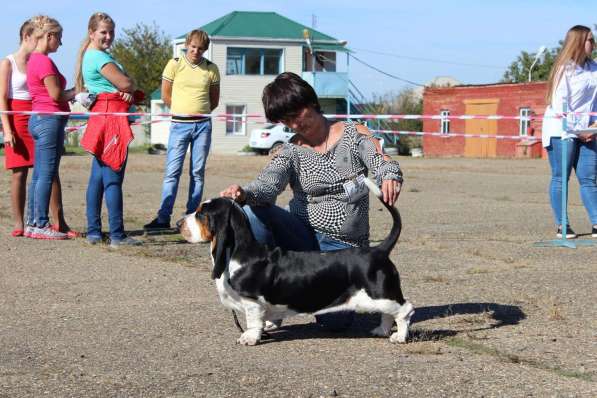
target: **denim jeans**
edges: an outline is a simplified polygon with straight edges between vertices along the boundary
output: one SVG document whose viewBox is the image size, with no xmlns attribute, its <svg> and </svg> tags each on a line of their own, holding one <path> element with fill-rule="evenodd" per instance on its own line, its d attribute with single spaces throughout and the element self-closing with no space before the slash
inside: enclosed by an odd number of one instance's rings
<svg viewBox="0 0 597 398">
<path fill-rule="evenodd" d="M 580 185 L 580 196 L 588 214 L 591 224 L 597 226 L 597 141 L 593 140 L 587 143 L 581 141 L 577 139 L 567 140 L 567 148 L 568 162 L 566 174 L 566 179 L 568 182 L 573 167 Z M 552 210 L 556 225 L 560 226 L 562 215 L 561 197 L 563 176 L 562 175 L 562 139 L 552 137 L 547 151 L 552 175 L 549 191 Z"/>
<path fill-rule="evenodd" d="M 27 224 L 39 227 L 46 227 L 49 223 L 48 213 L 52 183 L 53 179 L 57 176 L 61 157 L 64 151 L 64 140 L 65 128 L 68 118 L 67 116 L 47 115 L 32 115 L 29 121 L 29 130 L 34 140 L 34 150 L 35 156 L 34 167 L 31 181 L 29 186 L 28 199 L 28 209 Z"/>
<path fill-rule="evenodd" d="M 93 156 L 92 158 L 91 173 L 89 179 L 86 196 L 87 236 L 95 238 L 101 238 L 101 218 L 102 198 L 105 196 L 107 210 L 108 211 L 110 241 L 119 241 L 125 238 L 123 218 L 123 202 L 122 187 L 126 166 L 126 160 L 119 172 L 116 172 Z"/>
<path fill-rule="evenodd" d="M 243 209 L 249 221 L 253 233 L 258 242 L 272 246 L 277 246 L 286 250 L 299 251 L 310 251 L 314 250 L 333 251 L 353 247 L 346 243 L 338 241 L 314 230 L 288 211 L 277 206 L 244 206 Z M 341 311 L 316 316 L 317 322 L 328 329 L 335 331 L 341 331 L 349 327 L 353 321 L 356 314 L 352 311 Z"/>
<path fill-rule="evenodd" d="M 162 190 L 161 204 L 158 213 L 158 221 L 166 223 L 170 221 L 177 194 L 179 181 L 183 166 L 186 153 L 190 144 L 190 181 L 188 197 L 186 207 L 186 214 L 196 211 L 200 203 L 203 191 L 205 167 L 211 143 L 211 131 L 212 127 L 210 118 L 199 122 L 183 123 L 172 122 L 168 144 L 164 178 Z"/>
</svg>

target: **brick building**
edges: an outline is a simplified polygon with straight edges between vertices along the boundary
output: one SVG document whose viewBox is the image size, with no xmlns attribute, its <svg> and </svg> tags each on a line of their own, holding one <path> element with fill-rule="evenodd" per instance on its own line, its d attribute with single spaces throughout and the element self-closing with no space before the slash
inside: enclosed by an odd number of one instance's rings
<svg viewBox="0 0 597 398">
<path fill-rule="evenodd" d="M 445 133 L 446 137 L 424 135 L 423 140 L 423 148 L 425 155 L 434 156 L 495 157 L 541 157 L 544 153 L 540 140 L 522 139 L 471 138 L 460 136 L 448 136 L 448 133 L 459 133 L 467 135 L 480 134 L 523 137 L 541 137 L 541 120 L 489 120 L 477 119 L 461 120 L 444 118 L 440 120 L 426 118 L 423 123 L 423 131 Z M 545 100 L 546 82 L 532 82 L 530 83 L 506 83 L 483 85 L 468 85 L 448 87 L 426 87 L 423 93 L 423 114 L 428 115 L 454 116 L 463 115 L 496 115 L 525 117 L 542 115 L 545 108 Z"/>
</svg>

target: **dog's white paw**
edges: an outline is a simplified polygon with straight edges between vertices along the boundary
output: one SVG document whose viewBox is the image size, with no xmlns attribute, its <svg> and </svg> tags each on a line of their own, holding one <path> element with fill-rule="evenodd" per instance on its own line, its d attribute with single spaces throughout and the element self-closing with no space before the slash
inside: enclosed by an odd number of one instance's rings
<svg viewBox="0 0 597 398">
<path fill-rule="evenodd" d="M 264 331 L 271 331 L 276 330 L 282 325 L 282 321 L 281 319 L 279 320 L 269 321 L 265 321 L 265 324 Z"/>
<path fill-rule="evenodd" d="M 391 331 L 391 329 L 387 329 L 381 326 L 378 326 L 370 331 L 370 333 L 374 336 L 386 337 L 390 335 Z"/>
<path fill-rule="evenodd" d="M 396 332 L 391 335 L 389 340 L 390 340 L 391 343 L 406 343 L 406 339 L 407 335 L 402 333 L 401 333 Z"/>
<path fill-rule="evenodd" d="M 259 343 L 261 335 L 261 334 L 260 330 L 246 330 L 240 337 L 237 341 L 237 343 L 242 345 L 249 346 L 253 346 Z"/>
</svg>

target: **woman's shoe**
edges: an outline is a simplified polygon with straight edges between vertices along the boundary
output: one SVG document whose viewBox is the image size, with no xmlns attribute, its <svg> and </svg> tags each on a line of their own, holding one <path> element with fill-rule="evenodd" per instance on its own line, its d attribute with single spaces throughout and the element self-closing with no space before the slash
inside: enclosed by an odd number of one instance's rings
<svg viewBox="0 0 597 398">
<path fill-rule="evenodd" d="M 89 233 L 86 237 L 86 242 L 91 245 L 94 245 L 99 244 L 103 242 L 103 240 L 102 236 L 93 235 L 89 235 Z"/>
<path fill-rule="evenodd" d="M 34 227 L 29 225 L 26 225 L 24 231 L 23 236 L 27 238 L 31 238 L 31 235 Z"/>
<path fill-rule="evenodd" d="M 24 230 L 20 229 L 15 229 L 11 232 L 11 236 L 14 237 L 23 237 L 24 235 Z"/>
<path fill-rule="evenodd" d="M 113 249 L 117 249 L 122 246 L 139 246 L 143 244 L 143 242 L 139 240 L 133 238 L 129 236 L 126 237 L 120 240 L 113 240 L 111 239 L 109 247 Z"/>
<path fill-rule="evenodd" d="M 81 233 L 70 229 L 67 231 L 60 231 L 59 226 L 55 224 L 52 224 L 50 227 L 55 231 L 65 233 L 69 239 L 73 239 L 81 237 L 82 235 Z"/>
<path fill-rule="evenodd" d="M 573 239 L 577 238 L 577 234 L 572 230 L 570 226 L 567 226 L 566 231 L 566 238 L 569 239 Z M 557 238 L 561 238 L 563 237 L 562 233 L 562 229 L 561 226 L 559 226 L 557 232 Z"/>
<path fill-rule="evenodd" d="M 40 228 L 38 227 L 33 227 L 31 232 L 30 237 L 34 239 L 47 240 L 65 240 L 69 239 L 67 234 L 60 232 L 55 230 L 49 226 Z"/>
</svg>

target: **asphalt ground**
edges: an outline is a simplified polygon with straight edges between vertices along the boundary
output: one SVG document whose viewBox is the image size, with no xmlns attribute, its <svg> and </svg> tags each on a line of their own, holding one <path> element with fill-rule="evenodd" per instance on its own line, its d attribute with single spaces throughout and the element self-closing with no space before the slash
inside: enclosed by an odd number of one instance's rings
<svg viewBox="0 0 597 398">
<path fill-rule="evenodd" d="M 366 331 L 374 325 L 367 317 L 345 333 L 330 333 L 315 325 L 311 316 L 294 317 L 257 347 L 244 347 L 234 344 L 239 335 L 229 311 L 221 306 L 211 279 L 207 245 L 185 243 L 175 231 L 144 236 L 141 226 L 152 219 L 159 204 L 164 156 L 132 155 L 129 159 L 125 185 L 125 224 L 129 233 L 144 241 L 143 247 L 112 250 L 106 245 L 88 246 L 83 239 L 55 242 L 10 237 L 9 172 L 1 174 L 0 207 L 0 396 L 5 397 L 130 397 L 181 397 L 196 396 L 219 397 L 310 397 L 329 396 L 352 397 L 443 396 L 502 397 L 542 396 L 557 397 L 597 397 L 597 245 L 576 248 L 536 247 L 534 242 L 556 238 L 546 192 L 550 174 L 545 160 L 509 160 L 400 158 L 406 180 L 399 204 L 405 228 L 392 256 L 401 274 L 403 290 L 416 307 L 409 344 L 393 345 L 387 339 L 370 337 Z M 66 216 L 74 230 L 85 230 L 85 189 L 90 167 L 89 156 L 64 156 L 61 167 Z M 213 156 L 208 161 L 205 197 L 214 197 L 229 183 L 249 181 L 267 161 L 267 157 Z M 590 227 L 573 177 L 570 186 L 570 217 L 573 228 L 590 240 Z M 372 243 L 383 239 L 392 222 L 379 203 L 371 200 Z M 188 181 L 184 171 L 175 214 L 182 214 Z M 286 192 L 279 203 L 289 200 Z"/>
</svg>

